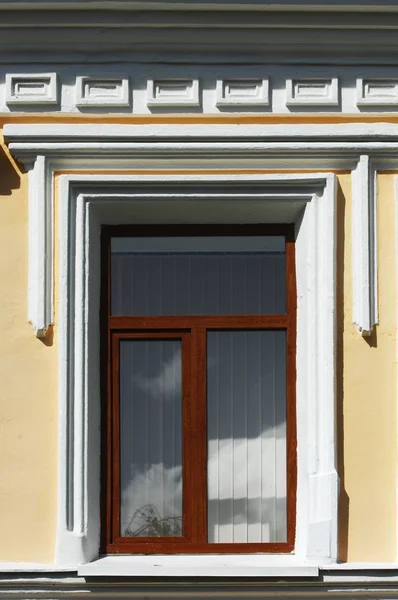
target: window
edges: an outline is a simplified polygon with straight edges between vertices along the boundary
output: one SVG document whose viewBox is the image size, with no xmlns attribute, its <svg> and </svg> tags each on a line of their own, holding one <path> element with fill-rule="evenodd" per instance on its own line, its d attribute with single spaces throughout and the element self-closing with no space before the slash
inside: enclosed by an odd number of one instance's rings
<svg viewBox="0 0 398 600">
<path fill-rule="evenodd" d="M 103 512 L 102 545 L 104 553 L 206 553 L 291 552 L 294 548 L 296 504 L 296 470 L 295 368 L 296 304 L 294 243 L 293 226 L 267 225 L 225 226 L 104 226 L 102 236 L 103 277 L 102 294 L 103 452 Z"/>
</svg>

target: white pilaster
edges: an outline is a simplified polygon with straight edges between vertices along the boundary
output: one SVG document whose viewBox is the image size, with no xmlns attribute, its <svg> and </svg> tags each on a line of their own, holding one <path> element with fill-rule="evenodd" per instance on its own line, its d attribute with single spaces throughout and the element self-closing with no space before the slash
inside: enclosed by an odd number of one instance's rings
<svg viewBox="0 0 398 600">
<path fill-rule="evenodd" d="M 353 322 L 359 333 L 363 336 L 369 336 L 378 321 L 377 265 L 377 197 L 376 172 L 371 163 L 369 155 L 360 155 L 356 169 L 352 173 L 352 244 L 353 266 Z"/>
<path fill-rule="evenodd" d="M 52 321 L 52 218 L 51 179 L 48 175 L 48 166 L 47 157 L 38 154 L 32 168 L 29 172 L 29 246 L 28 319 L 32 324 L 36 337 L 44 337 Z"/>
</svg>

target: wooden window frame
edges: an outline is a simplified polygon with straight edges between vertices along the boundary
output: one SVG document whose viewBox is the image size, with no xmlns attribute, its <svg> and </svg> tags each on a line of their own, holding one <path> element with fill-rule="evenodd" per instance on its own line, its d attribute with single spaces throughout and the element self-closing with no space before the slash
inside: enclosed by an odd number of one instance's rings
<svg viewBox="0 0 398 600">
<path fill-rule="evenodd" d="M 101 390 L 102 441 L 101 550 L 103 554 L 190 554 L 289 553 L 294 550 L 296 521 L 297 460 L 296 403 L 296 289 L 294 225 L 129 225 L 103 226 L 101 234 Z M 287 483 L 287 542 L 235 543 L 207 543 L 207 472 L 206 373 L 206 335 L 208 330 L 286 330 L 286 411 L 287 429 L 286 433 L 287 455 L 286 463 Z M 286 262 L 286 313 L 270 315 L 162 316 L 110 316 L 110 243 L 112 237 L 235 236 L 257 236 L 285 236 Z M 182 339 L 183 455 L 183 533 L 182 537 L 122 537 L 115 532 L 120 532 L 119 417 L 118 413 L 119 381 L 119 342 L 123 339 Z M 183 435 L 189 429 L 189 435 Z"/>
</svg>

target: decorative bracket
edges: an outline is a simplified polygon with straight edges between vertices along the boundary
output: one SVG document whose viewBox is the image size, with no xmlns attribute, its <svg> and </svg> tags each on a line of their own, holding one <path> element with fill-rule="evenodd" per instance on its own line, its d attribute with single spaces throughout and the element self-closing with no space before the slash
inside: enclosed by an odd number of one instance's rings
<svg viewBox="0 0 398 600">
<path fill-rule="evenodd" d="M 352 244 L 353 266 L 353 322 L 359 333 L 363 336 L 369 336 L 378 321 L 377 265 L 377 182 L 376 171 L 373 167 L 369 155 L 360 155 L 356 169 L 352 173 Z"/>
</svg>

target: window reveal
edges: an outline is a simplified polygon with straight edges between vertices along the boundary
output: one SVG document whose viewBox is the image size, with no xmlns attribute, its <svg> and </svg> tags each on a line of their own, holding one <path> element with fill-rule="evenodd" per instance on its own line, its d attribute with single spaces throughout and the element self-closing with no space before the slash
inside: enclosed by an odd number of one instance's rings
<svg viewBox="0 0 398 600">
<path fill-rule="evenodd" d="M 296 304 L 293 229 L 289 226 L 169 226 L 104 227 L 103 235 L 104 283 L 103 287 L 104 359 L 108 365 L 104 419 L 105 449 L 103 552 L 114 553 L 290 552 L 294 548 L 296 477 L 295 379 L 295 308 Z"/>
</svg>

